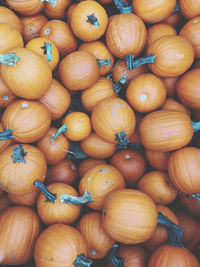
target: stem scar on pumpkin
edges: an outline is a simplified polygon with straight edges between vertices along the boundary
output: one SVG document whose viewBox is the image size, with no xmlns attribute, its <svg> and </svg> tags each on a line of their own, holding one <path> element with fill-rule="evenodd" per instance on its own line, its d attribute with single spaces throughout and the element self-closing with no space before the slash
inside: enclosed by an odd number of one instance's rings
<svg viewBox="0 0 200 267">
<path fill-rule="evenodd" d="M 26 163 L 25 158 L 24 160 L 24 156 L 28 155 L 27 154 L 27 152 L 25 152 L 23 147 L 20 143 L 18 146 L 13 149 L 12 157 L 13 159 L 13 163 L 21 162 Z"/>
</svg>

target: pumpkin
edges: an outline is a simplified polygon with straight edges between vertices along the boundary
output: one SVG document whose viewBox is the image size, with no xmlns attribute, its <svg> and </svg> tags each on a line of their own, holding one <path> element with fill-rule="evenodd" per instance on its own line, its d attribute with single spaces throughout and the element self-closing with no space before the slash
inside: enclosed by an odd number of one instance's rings
<svg viewBox="0 0 200 267">
<path fill-rule="evenodd" d="M 22 195 L 18 194 L 8 193 L 8 196 L 10 200 L 11 200 L 13 204 L 14 203 L 18 205 L 29 206 L 35 206 L 39 194 L 39 190 L 35 190 L 29 193 L 21 194 Z"/>
<path fill-rule="evenodd" d="M 114 243 L 114 240 L 108 236 L 102 225 L 101 218 L 101 214 L 98 212 L 91 212 L 84 214 L 78 222 L 77 227 L 77 228 L 84 237 L 87 243 L 88 252 L 88 256 L 92 259 L 100 259 L 104 258 L 107 253 Z"/>
<path fill-rule="evenodd" d="M 81 149 L 84 153 L 93 158 L 100 159 L 104 159 L 110 157 L 115 152 L 116 146 L 115 144 L 105 141 L 101 138 L 95 133 L 91 133 L 90 135 L 83 140 L 81 142 Z"/>
<path fill-rule="evenodd" d="M 153 199 L 153 200 L 156 204 L 167 205 L 173 202 L 177 195 L 177 191 L 174 187 L 170 182 L 169 176 L 165 172 L 161 171 L 151 171 L 147 173 L 139 180 L 139 181 L 137 185 L 137 189 L 145 193 Z"/>
<path fill-rule="evenodd" d="M 88 170 L 80 180 L 79 185 L 79 191 L 81 195 L 83 194 L 86 189 L 88 193 L 91 193 L 91 197 L 93 201 L 88 203 L 87 206 L 95 210 L 102 210 L 104 203 L 105 199 L 110 192 L 125 188 L 125 184 L 124 179 L 120 172 L 114 167 L 109 164 L 99 164 L 89 170 Z"/>
<path fill-rule="evenodd" d="M 39 14 L 43 9 L 44 7 L 44 3 L 39 0 L 21 0 L 17 1 L 13 0 L 6 0 L 6 3 L 9 7 L 10 8 L 22 15 L 28 16 L 35 15 Z"/>
<path fill-rule="evenodd" d="M 27 43 L 25 47 L 38 53 L 46 60 L 51 70 L 53 71 L 57 65 L 59 61 L 59 53 L 57 48 L 54 43 L 43 37 L 39 37 L 31 40 Z"/>
<path fill-rule="evenodd" d="M 193 134 L 193 128 L 192 123 L 188 115 L 182 112 L 177 111 L 165 110 L 160 110 L 149 113 L 141 120 L 140 127 L 139 125 L 141 141 L 145 148 L 150 150 L 159 151 L 171 151 L 183 147 L 189 143 L 192 138 Z"/>
<path fill-rule="evenodd" d="M 95 106 L 99 101 L 109 97 L 116 96 L 116 94 L 113 87 L 112 81 L 104 77 L 100 77 L 97 82 L 90 87 L 82 91 L 81 96 L 81 101 L 83 106 L 86 110 L 91 111 L 93 110 Z"/>
<path fill-rule="evenodd" d="M 82 160 L 79 165 L 78 168 L 78 172 L 80 177 L 84 176 L 84 175 L 86 172 L 99 164 L 106 163 L 105 160 L 96 159 L 92 158 L 87 158 L 83 160 Z"/>
<path fill-rule="evenodd" d="M 90 87 L 96 83 L 99 78 L 100 71 L 95 56 L 88 52 L 82 51 L 78 51 L 71 53 L 68 55 L 63 59 L 62 60 L 59 65 L 59 76 L 62 82 L 68 89 L 75 90 L 82 90 L 87 88 Z"/>
<path fill-rule="evenodd" d="M 135 110 L 138 112 L 145 113 L 153 111 L 157 109 L 165 102 L 166 96 L 166 89 L 161 79 L 155 75 L 150 73 L 148 74 L 143 74 L 139 75 L 130 81 L 130 82 L 126 91 L 126 97 L 129 103 L 133 108 Z"/>
<path fill-rule="evenodd" d="M 168 166 L 168 171 L 171 182 L 177 189 L 186 194 L 195 194 L 200 192 L 200 182 L 198 174 L 200 166 L 199 161 L 200 161 L 199 152 L 199 148 L 195 147 L 184 147 L 173 152 L 170 157 L 169 159 Z M 182 167 L 185 166 L 185 168 Z"/>
<path fill-rule="evenodd" d="M 173 98 L 169 98 L 171 97 L 167 98 L 163 105 L 161 107 L 162 110 L 171 110 L 183 112 L 187 114 L 189 117 L 191 114 L 191 113 L 189 109 L 184 105 L 177 101 Z"/>
<path fill-rule="evenodd" d="M 160 0 L 156 1 L 150 0 L 152 1 L 146 0 L 133 0 L 132 2 L 134 13 L 139 17 L 145 22 L 149 24 L 156 23 L 161 21 L 168 17 L 172 12 L 175 8 L 176 4 L 176 0 L 170 0 L 172 1 L 164 0 Z"/>
<path fill-rule="evenodd" d="M 55 44 L 58 50 L 61 57 L 63 57 L 76 50 L 77 46 L 77 41 L 69 25 L 65 22 L 61 20 L 55 19 L 51 20 L 50 20 L 41 28 L 40 33 L 40 37 L 42 37 L 46 38 Z"/>
<path fill-rule="evenodd" d="M 0 22 L 3 22 L 8 23 L 14 28 L 22 34 L 23 33 L 23 29 L 21 21 L 19 17 L 10 9 L 6 7 L 2 6 L 0 6 Z M 6 35 L 5 37 L 7 37 Z"/>
<path fill-rule="evenodd" d="M 188 19 L 194 18 L 200 15 L 200 1 L 198 0 L 179 0 L 179 6 L 181 14 Z"/>
<path fill-rule="evenodd" d="M 0 214 L 6 209 L 10 207 L 11 206 L 13 206 L 13 202 L 9 199 L 8 194 L 4 192 L 5 193 L 1 195 L 0 198 Z"/>
<path fill-rule="evenodd" d="M 127 140 L 134 131 L 136 123 L 135 115 L 128 103 L 121 99 L 117 97 L 111 97 L 102 100 L 96 105 L 92 112 L 91 119 L 94 131 L 104 140 L 113 143 L 119 143 L 126 146 L 129 141 Z"/>
<path fill-rule="evenodd" d="M 27 42 L 35 38 L 39 37 L 41 28 L 48 22 L 48 19 L 42 14 L 37 14 L 39 15 L 25 17 L 21 18 L 21 20 L 23 27 L 23 38 L 25 42 Z"/>
<path fill-rule="evenodd" d="M 200 70 L 198 67 L 197 69 L 193 69 L 185 73 L 179 80 L 176 87 L 176 90 L 178 98 L 185 106 L 190 108 L 199 110 L 200 108 L 199 100 L 200 98 L 200 84 L 199 80 Z"/>
<path fill-rule="evenodd" d="M 144 157 L 138 152 L 136 150 L 130 149 L 121 149 L 123 150 L 116 151 L 110 160 L 110 164 L 117 168 L 123 176 L 127 187 L 133 187 L 140 178 L 141 177 L 142 177 L 146 170 L 146 161 Z"/>
<path fill-rule="evenodd" d="M 178 76 L 176 77 L 162 78 L 162 82 L 163 81 L 167 91 L 167 96 L 170 97 L 174 97 L 176 93 L 176 85 L 179 78 Z"/>
<path fill-rule="evenodd" d="M 80 266 L 81 261 L 87 267 L 91 266 L 91 260 L 85 258 L 85 254 L 87 257 L 87 245 L 85 240 L 81 233 L 73 227 L 68 225 L 60 224 L 55 224 L 50 226 L 43 230 L 36 242 L 34 252 L 34 259 L 37 267 L 42 267 L 47 266 L 52 267 L 65 265 L 66 266 Z"/>
<path fill-rule="evenodd" d="M 150 165 L 155 169 L 163 171 L 167 171 L 168 169 L 168 161 L 170 156 L 172 152 L 169 151 L 165 152 L 159 151 L 154 151 L 147 149 L 145 149 L 145 155 Z"/>
<path fill-rule="evenodd" d="M 77 4 L 72 13 L 71 19 L 70 21 L 70 25 L 74 34 L 80 39 L 86 42 L 89 42 L 94 41 L 100 38 L 105 32 L 107 27 L 108 21 L 108 17 L 105 9 L 98 2 L 94 1 L 86 0 L 88 1 L 83 1 Z"/>
<path fill-rule="evenodd" d="M 41 150 L 44 155 L 47 162 L 47 164 L 56 164 L 58 163 L 65 158 L 68 152 L 69 146 L 69 142 L 67 138 L 62 134 L 60 134 L 56 140 L 55 140 L 53 144 L 51 141 L 51 136 L 56 133 L 57 129 L 58 128 L 51 127 L 45 135 L 39 140 L 37 142 L 36 146 Z"/>
<path fill-rule="evenodd" d="M 157 224 L 157 226 L 153 234 L 149 239 L 144 242 L 144 246 L 150 251 L 154 251 L 156 249 L 160 246 L 166 244 L 169 240 L 169 236 L 167 228 L 165 225 Z M 166 206 L 160 205 L 156 205 L 156 208 L 158 213 L 160 212 L 170 220 L 177 225 L 179 225 L 179 221 L 176 215 L 171 209 Z"/>
<path fill-rule="evenodd" d="M 181 13 L 171 13 L 167 18 L 162 21 L 164 23 L 170 25 L 174 27 L 176 27 L 182 23 L 183 17 Z"/>
<path fill-rule="evenodd" d="M 61 19 L 65 17 L 66 9 L 70 6 L 71 2 L 71 0 L 59 0 L 61 1 L 56 0 L 56 5 L 54 6 L 53 7 L 50 3 L 46 2 L 44 8 L 43 12 L 50 18 L 57 19 Z"/>
<path fill-rule="evenodd" d="M 11 139 L 7 139 L 9 140 L 2 140 L 0 143 L 0 152 L 1 152 L 7 148 L 8 146 L 12 144 L 13 140 Z M 0 132 L 3 132 L 4 129 L 2 124 L 0 121 Z"/>
<path fill-rule="evenodd" d="M 103 226 L 106 231 L 109 235 L 113 239 L 124 244 L 136 244 L 141 243 L 149 239 L 152 235 L 156 227 L 157 223 L 157 214 L 155 205 L 153 201 L 150 197 L 143 193 L 137 190 L 131 189 L 120 189 L 122 190 L 117 190 L 108 194 L 104 202 L 102 214 L 102 220 Z"/>
<path fill-rule="evenodd" d="M 8 105 L 16 100 L 16 96 L 9 87 L 7 87 L 0 75 L 0 107 L 3 108 L 8 106 Z"/>
<path fill-rule="evenodd" d="M 35 142 L 44 136 L 48 130 L 50 126 L 51 120 L 49 112 L 44 105 L 37 101 L 33 101 L 20 99 L 12 103 L 7 107 L 2 116 L 2 123 L 4 128 L 4 132 L 0 134 L 0 140 L 14 139 L 16 142 L 29 143 Z"/>
<path fill-rule="evenodd" d="M 178 201 L 185 210 L 192 215 L 199 217 L 200 217 L 200 202 L 195 198 L 191 195 L 188 195 L 183 193 L 179 193 L 178 196 Z"/>
<path fill-rule="evenodd" d="M 96 58 L 100 69 L 100 75 L 102 76 L 110 72 L 114 64 L 114 58 L 110 51 L 108 49 L 106 45 L 102 42 L 98 40 L 99 41 L 85 42 L 80 45 L 78 50 L 80 51 L 84 51 L 92 53 Z"/>
<path fill-rule="evenodd" d="M 14 28 L 13 26 L 5 22 L 0 22 L 0 54 L 2 54 L 6 53 L 11 50 L 18 47 L 23 48 L 24 46 L 24 44 L 22 36 L 19 31 Z"/>
<path fill-rule="evenodd" d="M 33 51 L 26 48 L 16 48 L 9 51 L 11 53 L 15 53 L 18 57 L 16 65 L 14 68 L 11 66 L 2 64 L 0 69 L 2 78 L 6 85 L 18 96 L 22 98 L 31 99 L 37 99 L 46 93 L 51 83 L 52 73 L 50 68 L 47 63 L 38 53 Z"/>
<path fill-rule="evenodd" d="M 63 160 L 56 164 L 48 167 L 47 174 L 45 180 L 45 182 L 48 186 L 48 184 L 60 182 L 62 183 L 66 183 L 70 185 L 71 185 L 75 184 L 78 179 L 78 174 L 76 165 L 69 159 L 63 159 Z"/>
<path fill-rule="evenodd" d="M 3 190 L 7 192 L 20 195 L 32 192 L 35 190 L 33 183 L 36 179 L 42 182 L 44 181 L 47 169 L 47 165 L 44 156 L 40 150 L 33 145 L 27 144 L 20 145 L 14 144 L 16 145 L 11 145 L 3 151 L 0 155 L 0 183 Z"/>
<path fill-rule="evenodd" d="M 9 265 L 17 265 L 26 263 L 32 258 L 35 244 L 40 232 L 40 221 L 38 216 L 35 211 L 30 208 L 22 206 L 13 206 L 8 208 L 1 213 L 0 220 L 0 240 L 1 238 L 0 248 L 1 252 L 0 263 L 4 265 L 8 264 Z"/>
</svg>

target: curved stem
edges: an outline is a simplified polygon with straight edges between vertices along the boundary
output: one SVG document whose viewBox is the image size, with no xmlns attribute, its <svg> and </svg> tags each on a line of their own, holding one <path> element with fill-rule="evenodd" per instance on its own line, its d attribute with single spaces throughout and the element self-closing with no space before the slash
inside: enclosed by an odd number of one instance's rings
<svg viewBox="0 0 200 267">
<path fill-rule="evenodd" d="M 98 28 L 100 26 L 97 18 L 94 14 L 93 12 L 92 14 L 86 17 L 89 19 L 85 22 L 88 22 L 93 25 L 94 25 L 95 28 Z"/>
<path fill-rule="evenodd" d="M 65 124 L 63 125 L 58 129 L 56 133 L 52 135 L 51 140 L 52 144 L 53 142 L 58 136 L 60 134 L 67 131 L 67 129 L 68 129 L 66 125 Z"/>
<path fill-rule="evenodd" d="M 192 120 L 193 131 L 194 133 L 200 130 L 200 122 L 193 122 Z"/>
<path fill-rule="evenodd" d="M 116 138 L 115 140 L 119 142 L 118 143 L 124 147 L 125 148 L 126 148 L 128 143 L 129 143 L 129 141 L 127 137 L 127 133 L 126 135 L 124 130 L 122 130 L 121 133 L 115 134 Z"/>
<path fill-rule="evenodd" d="M 134 63 L 133 61 L 133 68 L 137 68 L 138 67 L 141 65 L 148 63 L 149 64 L 153 64 L 155 61 L 155 55 L 149 54 L 151 55 L 147 56 L 137 59 Z"/>
<path fill-rule="evenodd" d="M 116 251 L 118 247 L 118 244 L 114 244 L 112 248 L 109 250 L 108 254 L 110 262 L 113 266 L 114 267 L 124 267 L 124 259 L 117 258 L 116 255 Z"/>
<path fill-rule="evenodd" d="M 44 184 L 37 180 L 37 181 L 34 182 L 34 186 L 40 189 L 43 194 L 45 195 L 46 199 L 45 203 L 46 202 L 50 202 L 54 203 L 57 198 L 56 195 L 58 194 L 54 194 L 50 192 Z"/>
<path fill-rule="evenodd" d="M 196 193 L 198 194 L 192 194 L 193 197 L 199 201 L 200 201 L 200 193 Z"/>
<path fill-rule="evenodd" d="M 133 69 L 133 62 L 134 56 L 130 54 L 128 55 L 126 55 L 125 58 L 127 66 L 128 71 L 129 70 Z"/>
<path fill-rule="evenodd" d="M 16 64 L 20 59 L 21 58 L 17 57 L 16 53 L 9 53 L 9 52 L 5 54 L 0 54 L 0 63 L 2 63 L 6 66 L 16 66 Z"/>
<path fill-rule="evenodd" d="M 44 54 L 48 55 L 47 56 L 47 61 L 49 61 L 47 62 L 52 61 L 52 50 L 51 43 L 47 42 L 44 42 L 44 46 L 41 47 L 41 49 L 44 49 Z"/>
<path fill-rule="evenodd" d="M 12 134 L 14 130 L 15 129 L 11 129 L 11 130 L 6 127 L 5 131 L 4 132 L 0 132 L 0 140 L 4 140 L 13 139 L 15 138 Z"/>
<path fill-rule="evenodd" d="M 179 12 L 180 10 L 179 4 L 177 2 L 175 8 L 172 13 L 174 14 Z"/>
<path fill-rule="evenodd" d="M 112 59 L 111 58 L 103 60 L 97 59 L 97 61 L 99 68 L 100 68 L 105 65 L 106 67 L 106 68 L 111 65 L 112 61 Z"/>
<path fill-rule="evenodd" d="M 117 94 L 118 94 L 120 90 L 121 90 L 123 85 L 126 84 L 127 80 L 126 82 L 126 75 L 124 75 L 122 69 L 121 71 L 121 77 L 118 83 L 114 84 L 113 87 L 113 88 L 116 93 Z"/>
<path fill-rule="evenodd" d="M 86 203 L 94 201 L 91 197 L 91 192 L 87 193 L 87 190 L 85 190 L 83 195 L 81 197 L 77 197 L 66 194 L 61 195 L 59 198 L 60 198 L 62 203 L 67 203 L 77 205 L 86 204 Z"/>
<path fill-rule="evenodd" d="M 27 152 L 25 152 L 23 147 L 20 143 L 18 146 L 14 148 L 12 153 L 13 163 L 21 162 L 26 163 L 25 159 L 24 158 L 25 155 L 27 155 Z"/>
<path fill-rule="evenodd" d="M 41 2 L 46 2 L 44 1 L 49 2 L 54 8 L 56 6 L 57 2 L 56 0 L 41 0 Z"/>
<path fill-rule="evenodd" d="M 74 266 L 79 267 L 90 267 L 92 263 L 92 260 L 84 256 L 84 254 L 81 254 L 77 256 L 75 261 L 73 262 Z"/>
<path fill-rule="evenodd" d="M 169 245 L 181 247 L 183 247 L 182 243 L 181 245 L 181 240 L 183 236 L 183 233 L 182 228 L 174 223 L 164 215 L 160 212 L 158 214 L 157 221 L 158 223 L 167 227 L 167 230 L 170 238 Z"/>
</svg>

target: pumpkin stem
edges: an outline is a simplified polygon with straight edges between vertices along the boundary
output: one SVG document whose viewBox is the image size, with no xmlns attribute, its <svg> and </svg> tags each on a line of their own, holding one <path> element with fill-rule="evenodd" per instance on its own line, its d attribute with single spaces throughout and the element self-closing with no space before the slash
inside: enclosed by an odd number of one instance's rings
<svg viewBox="0 0 200 267">
<path fill-rule="evenodd" d="M 56 0 L 41 0 L 41 2 L 46 2 L 44 1 L 49 2 L 54 8 L 56 6 L 57 2 Z"/>
<path fill-rule="evenodd" d="M 86 204 L 86 203 L 94 201 L 91 197 L 91 192 L 87 193 L 87 190 L 85 190 L 83 195 L 81 197 L 77 197 L 66 194 L 61 195 L 59 198 L 60 198 L 62 203 L 68 203 L 76 205 Z"/>
<path fill-rule="evenodd" d="M 13 163 L 21 162 L 26 163 L 25 159 L 24 158 L 25 155 L 27 155 L 27 152 L 25 152 L 23 147 L 20 143 L 18 146 L 14 148 L 12 153 Z"/>
<path fill-rule="evenodd" d="M 87 16 L 88 20 L 85 22 L 88 22 L 92 24 L 92 26 L 93 24 L 95 28 L 98 28 L 100 26 L 97 18 L 94 14 L 93 12 L 92 15 Z"/>
<path fill-rule="evenodd" d="M 125 4 L 123 0 L 114 0 L 114 3 L 119 10 L 121 14 L 124 13 L 133 13 L 133 8 L 132 3 L 129 3 L 131 2 L 127 0 Z"/>
<path fill-rule="evenodd" d="M 128 143 L 129 143 L 129 141 L 127 137 L 127 135 L 123 129 L 121 132 L 122 133 L 115 134 L 116 138 L 115 140 L 119 142 L 118 143 L 124 147 L 125 148 L 126 148 Z"/>
<path fill-rule="evenodd" d="M 121 71 L 121 77 L 119 81 L 117 81 L 119 82 L 115 84 L 114 83 L 113 88 L 116 93 L 117 94 L 118 94 L 120 90 L 121 90 L 123 85 L 126 84 L 126 75 L 124 75 L 122 69 Z"/>
<path fill-rule="evenodd" d="M 84 254 L 81 254 L 77 256 L 75 261 L 73 262 L 74 266 L 79 267 L 90 267 L 92 263 L 92 260 L 84 256 Z"/>
<path fill-rule="evenodd" d="M 44 54 L 48 55 L 47 56 L 47 61 L 49 61 L 47 62 L 52 61 L 52 50 L 51 43 L 47 42 L 44 42 L 44 46 L 41 47 L 41 49 L 44 49 Z"/>
<path fill-rule="evenodd" d="M 12 135 L 14 129 L 11 129 L 11 130 L 6 127 L 5 131 L 4 132 L 0 132 L 0 140 L 5 140 L 12 139 L 16 138 Z"/>
<path fill-rule="evenodd" d="M 111 65 L 112 61 L 112 59 L 111 58 L 103 60 L 97 59 L 97 61 L 99 68 L 100 68 L 105 65 L 106 67 L 106 68 Z"/>
<path fill-rule="evenodd" d="M 177 2 L 175 8 L 172 13 L 174 14 L 179 12 L 180 10 L 179 4 Z"/>
<path fill-rule="evenodd" d="M 192 120 L 193 131 L 194 133 L 200 130 L 200 122 L 193 122 Z"/>
<path fill-rule="evenodd" d="M 200 201 L 200 193 L 196 193 L 198 194 L 192 194 L 193 197 L 199 201 Z"/>
<path fill-rule="evenodd" d="M 149 54 L 151 55 L 147 56 L 137 59 L 134 63 L 133 61 L 133 69 L 134 69 L 140 66 L 141 65 L 148 63 L 149 64 L 153 64 L 155 60 L 155 55 Z"/>
<path fill-rule="evenodd" d="M 183 236 L 183 232 L 181 227 L 174 223 L 164 215 L 160 212 L 158 214 L 157 221 L 158 223 L 167 227 L 167 230 L 170 238 L 169 245 L 181 247 L 183 247 L 183 245 L 181 243 L 181 239 Z"/>
<path fill-rule="evenodd" d="M 0 54 L 0 63 L 2 63 L 6 66 L 16 66 L 16 64 L 20 59 L 21 58 L 17 57 L 16 53 L 9 53 L 9 52 L 5 54 Z"/>
<path fill-rule="evenodd" d="M 50 202 L 54 203 L 57 198 L 56 194 L 51 193 L 44 184 L 37 180 L 34 182 L 34 186 L 40 189 L 43 194 L 45 195 L 46 199 L 45 203 L 46 202 Z"/>
<path fill-rule="evenodd" d="M 124 267 L 124 259 L 117 258 L 116 255 L 116 251 L 118 247 L 118 244 L 114 244 L 112 248 L 109 250 L 108 254 L 110 263 L 115 267 Z"/>
<path fill-rule="evenodd" d="M 133 69 L 133 62 L 134 56 L 130 54 L 125 56 L 127 67 L 128 71 L 129 70 Z"/>
</svg>

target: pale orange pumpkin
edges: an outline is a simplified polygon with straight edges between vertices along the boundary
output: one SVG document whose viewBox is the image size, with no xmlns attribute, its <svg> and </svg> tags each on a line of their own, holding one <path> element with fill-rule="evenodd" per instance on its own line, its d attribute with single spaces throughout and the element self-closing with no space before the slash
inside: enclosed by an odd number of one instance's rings
<svg viewBox="0 0 200 267">
<path fill-rule="evenodd" d="M 179 0 L 179 6 L 181 14 L 188 19 L 194 18 L 200 15 L 200 1 L 198 0 Z"/>
<path fill-rule="evenodd" d="M 0 22 L 3 22 L 8 23 L 18 31 L 22 34 L 23 33 L 23 29 L 21 20 L 20 19 L 12 10 L 7 7 L 3 6 L 0 6 Z"/>
<path fill-rule="evenodd" d="M 44 7 L 44 2 L 41 2 L 41 0 L 17 0 L 19 1 L 11 0 L 6 0 L 6 2 L 9 7 L 10 8 L 15 11 L 22 15 L 28 16 L 35 15 L 39 14 L 43 9 Z"/>
<path fill-rule="evenodd" d="M 46 2 L 44 7 L 43 12 L 50 18 L 56 19 L 60 19 L 64 18 L 66 13 L 66 9 L 70 6 L 71 2 L 71 0 L 56 0 L 56 4 L 57 5 L 53 6 L 48 2 Z"/>
<path fill-rule="evenodd" d="M 17 97 L 12 91 L 9 87 L 7 87 L 0 75 L 0 108 L 2 108 L 6 107 L 11 103 L 15 101 Z"/>
</svg>

